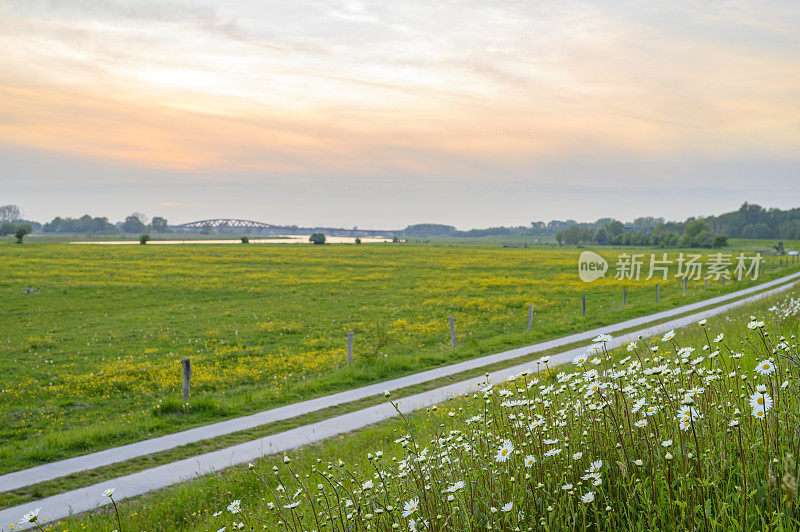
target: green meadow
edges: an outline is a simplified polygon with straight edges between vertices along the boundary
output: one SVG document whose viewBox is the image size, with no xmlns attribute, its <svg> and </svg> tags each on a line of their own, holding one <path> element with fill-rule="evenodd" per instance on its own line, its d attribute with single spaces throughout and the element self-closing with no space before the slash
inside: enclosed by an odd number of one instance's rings
<svg viewBox="0 0 800 532">
<path fill-rule="evenodd" d="M 326 245 L 81 246 L 59 243 L 0 244 L 3 327 L 0 333 L 0 473 L 16 470 L 382 380 L 655 312 L 749 286 L 754 281 L 690 281 L 685 297 L 673 265 L 668 280 L 619 281 L 609 277 L 587 284 L 578 279 L 577 259 L 582 249 L 537 245 L 531 241 L 487 239 L 467 243 L 442 239 L 398 244 Z M 181 399 L 181 357 L 191 357 L 193 368 L 191 398 L 186 405 Z M 673 257 L 685 250 L 596 249 L 613 264 L 618 253 L 668 253 Z M 723 252 L 767 250 L 769 242 L 738 241 Z M 798 270 L 796 265 L 777 267 L 763 271 L 758 283 Z M 348 331 L 356 333 L 353 365 L 345 364 L 345 338 Z M 457 346 L 449 347 L 448 316 L 456 317 Z M 528 304 L 535 307 L 533 331 L 527 332 Z M 582 295 L 587 297 L 587 316 L 581 316 Z M 655 303 L 655 283 L 660 282 L 660 302 Z M 622 307 L 622 288 L 628 291 L 626 308 Z"/>
<path fill-rule="evenodd" d="M 638 341 L 633 349 L 595 350 L 586 360 L 525 376 L 472 397 L 457 399 L 280 456 L 267 456 L 250 468 L 241 466 L 119 504 L 122 527 L 151 530 L 232 530 L 239 526 L 284 530 L 439 530 L 673 530 L 694 528 L 704 530 L 792 530 L 798 527 L 796 443 L 787 427 L 796 421 L 796 393 L 797 378 L 797 344 L 800 292 L 794 289 L 678 330 L 671 340 L 668 335 Z M 114 513 L 98 511 L 62 521 L 52 529 L 107 531 L 118 526 Z M 766 384 L 771 406 L 764 421 L 750 404 L 759 384 Z M 681 429 L 680 410 L 688 395 L 696 414 L 686 430 Z M 593 385 L 617 378 L 620 385 L 591 393 Z M 778 370 L 756 372 L 756 363 L 771 359 Z M 572 409 L 575 401 L 588 407 L 588 415 Z M 511 444 L 513 449 L 505 460 L 501 452 Z M 611 424 L 612 418 L 620 423 L 620 432 Z"/>
</svg>

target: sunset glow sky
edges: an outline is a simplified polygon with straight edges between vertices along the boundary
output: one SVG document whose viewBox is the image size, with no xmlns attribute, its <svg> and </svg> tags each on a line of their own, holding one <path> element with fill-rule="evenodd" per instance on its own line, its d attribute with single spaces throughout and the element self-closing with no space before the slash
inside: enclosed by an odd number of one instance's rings
<svg viewBox="0 0 800 532">
<path fill-rule="evenodd" d="M 227 0 L 147 1 L 0 0 L 0 204 L 17 203 L 32 220 L 91 213 L 117 221 L 133 211 L 164 216 L 176 223 L 211 217 L 240 217 L 281 224 L 398 227 L 420 222 L 450 223 L 462 227 L 526 224 L 533 220 L 654 215 L 675 219 L 736 209 L 744 200 L 782 208 L 800 206 L 800 6 L 795 2 L 484 1 L 398 0 L 392 2 Z"/>
</svg>

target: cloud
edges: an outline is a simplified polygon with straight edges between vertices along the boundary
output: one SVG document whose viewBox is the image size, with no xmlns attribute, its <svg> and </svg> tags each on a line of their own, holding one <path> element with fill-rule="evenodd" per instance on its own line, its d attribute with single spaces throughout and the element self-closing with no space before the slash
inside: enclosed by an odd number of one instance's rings
<svg viewBox="0 0 800 532">
<path fill-rule="evenodd" d="M 618 168 L 617 180 L 653 183 L 664 175 L 651 173 L 641 160 L 694 168 L 697 174 L 678 172 L 679 180 L 727 179 L 718 173 L 706 174 L 697 169 L 723 161 L 796 162 L 800 133 L 796 126 L 800 37 L 794 30 L 799 11 L 790 3 L 709 5 L 691 0 L 666 6 L 625 1 L 417 1 L 376 3 L 326 0 L 210 2 L 206 0 L 129 3 L 109 0 L 87 3 L 33 0 L 4 2 L 0 12 L 0 146 L 12 151 L 35 150 L 80 158 L 95 165 L 82 182 L 112 183 L 165 171 L 198 182 L 228 184 L 238 180 L 260 183 L 331 181 L 343 185 L 370 182 L 425 188 L 434 183 L 499 183 L 512 188 L 522 181 L 542 185 L 567 179 L 582 185 L 609 168 Z M 109 172 L 107 167 L 141 169 L 140 173 Z M 6 159 L 0 170 L 14 169 Z"/>
</svg>

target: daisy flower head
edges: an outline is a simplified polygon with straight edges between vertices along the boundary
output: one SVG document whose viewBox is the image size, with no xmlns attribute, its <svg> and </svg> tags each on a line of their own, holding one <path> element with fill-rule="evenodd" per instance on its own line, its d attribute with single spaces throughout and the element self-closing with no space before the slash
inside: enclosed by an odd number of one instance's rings
<svg viewBox="0 0 800 532">
<path fill-rule="evenodd" d="M 404 509 L 402 513 L 402 517 L 408 517 L 416 512 L 419 504 L 419 500 L 415 498 L 408 501 L 404 503 Z"/>
<path fill-rule="evenodd" d="M 591 463 L 589 468 L 586 469 L 587 474 L 598 474 L 601 470 L 603 465 L 603 461 L 601 460 L 596 460 Z"/>
<path fill-rule="evenodd" d="M 600 382 L 596 381 L 587 386 L 585 394 L 585 397 L 589 397 L 602 389 Z"/>
<path fill-rule="evenodd" d="M 234 500 L 228 505 L 227 510 L 232 514 L 238 514 L 241 510 L 241 500 Z"/>
<path fill-rule="evenodd" d="M 645 419 L 644 419 L 637 421 L 635 424 L 635 426 L 639 428 L 644 428 L 647 424 L 647 420 Z"/>
<path fill-rule="evenodd" d="M 524 464 L 526 467 L 530 467 L 534 464 L 536 463 L 536 459 L 531 455 L 527 455 L 524 460 Z"/>
<path fill-rule="evenodd" d="M 764 323 L 763 321 L 759 321 L 754 318 L 753 317 L 749 323 L 748 323 L 747 327 L 752 330 L 753 330 L 764 327 Z"/>
<path fill-rule="evenodd" d="M 35 508 L 35 509 L 27 513 L 20 518 L 19 523 L 21 526 L 28 523 L 37 523 L 41 509 L 42 508 Z"/>
<path fill-rule="evenodd" d="M 670 330 L 662 336 L 661 341 L 662 342 L 667 342 L 671 340 L 675 337 L 675 333 L 674 330 Z"/>
<path fill-rule="evenodd" d="M 627 344 L 626 348 L 628 352 L 631 352 L 635 350 L 637 346 L 637 343 L 635 342 L 631 342 Z"/>
<path fill-rule="evenodd" d="M 453 484 L 444 490 L 447 493 L 454 493 L 464 488 L 466 486 L 465 485 L 464 481 L 458 481 Z"/>
<path fill-rule="evenodd" d="M 767 359 L 758 363 L 755 369 L 759 374 L 763 375 L 767 375 L 771 374 L 775 371 L 775 367 L 771 359 Z"/>
<path fill-rule="evenodd" d="M 581 354 L 574 358 L 572 362 L 579 367 L 581 367 L 585 364 L 588 359 L 588 354 Z"/>
<path fill-rule="evenodd" d="M 501 507 L 501 511 L 505 513 L 510 512 L 513 508 L 513 502 L 509 502 L 507 503 Z"/>
<path fill-rule="evenodd" d="M 764 418 L 773 406 L 773 401 L 770 395 L 763 392 L 758 391 L 750 396 L 749 402 L 754 417 Z"/>
<path fill-rule="evenodd" d="M 284 505 L 283 508 L 287 509 L 291 509 L 295 508 L 301 504 L 301 501 L 298 500 L 298 501 Z"/>
<path fill-rule="evenodd" d="M 573 454 L 572 458 L 575 460 L 579 460 L 582 458 L 583 454 L 582 452 L 577 452 Z"/>
<path fill-rule="evenodd" d="M 514 450 L 514 447 L 510 440 L 505 440 L 503 444 L 497 452 L 495 459 L 498 462 L 504 462 L 508 460 Z"/>
<path fill-rule="evenodd" d="M 694 408 L 688 405 L 683 405 L 680 409 L 678 415 L 679 419 L 684 419 L 697 420 L 702 418 L 702 415 Z"/>
<path fill-rule="evenodd" d="M 637 401 L 634 404 L 632 408 L 632 413 L 637 413 L 641 408 L 645 406 L 646 402 L 647 401 L 643 398 L 642 398 Z"/>
<path fill-rule="evenodd" d="M 701 387 L 695 387 L 687 391 L 687 395 L 692 396 L 690 397 L 695 397 L 701 394 L 705 391 L 705 388 Z"/>
<path fill-rule="evenodd" d="M 111 498 L 113 495 L 115 491 L 115 488 L 109 488 L 105 490 L 104 490 L 102 494 L 103 496 Z"/>
<path fill-rule="evenodd" d="M 550 457 L 558 455 L 562 450 L 561 448 L 554 448 L 549 450 L 543 455 L 546 457 Z"/>
<path fill-rule="evenodd" d="M 595 500 L 595 496 L 594 492 L 589 492 L 581 496 L 581 501 L 586 504 L 590 504 L 591 503 Z"/>
<path fill-rule="evenodd" d="M 587 355 L 593 355 L 602 352 L 603 344 L 599 343 L 595 343 L 587 347 Z"/>
<path fill-rule="evenodd" d="M 600 334 L 592 340 L 595 343 L 606 343 L 610 342 L 613 338 L 611 335 L 607 334 Z"/>
</svg>

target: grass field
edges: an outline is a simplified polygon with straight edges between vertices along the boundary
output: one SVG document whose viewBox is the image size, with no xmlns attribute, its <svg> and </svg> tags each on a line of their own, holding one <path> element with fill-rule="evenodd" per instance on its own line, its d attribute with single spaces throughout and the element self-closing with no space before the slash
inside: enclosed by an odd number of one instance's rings
<svg viewBox="0 0 800 532">
<path fill-rule="evenodd" d="M 396 376 L 505 348 L 545 339 L 698 300 L 754 283 L 712 281 L 705 290 L 702 281 L 690 282 L 688 296 L 682 296 L 679 280 L 661 281 L 661 303 L 654 303 L 654 280 L 622 282 L 607 278 L 588 285 L 577 279 L 576 262 L 581 249 L 545 247 L 506 247 L 494 241 L 470 245 L 438 240 L 427 244 L 340 246 L 191 246 L 181 247 L 117 246 L 102 247 L 55 244 L 0 245 L 4 324 L 0 338 L 0 472 L 6 472 Z M 193 362 L 192 393 L 188 406 L 180 401 L 180 357 L 190 356 Z M 354 365 L 345 366 L 345 332 L 356 332 Z M 456 317 L 459 346 L 448 348 L 448 315 Z M 535 329 L 527 334 L 527 304 L 536 307 Z M 580 295 L 588 295 L 587 317 L 580 316 Z M 760 281 L 786 274 L 791 268 L 764 273 Z M 621 309 L 621 288 L 628 287 L 628 307 Z M 611 260 L 620 250 L 605 247 L 600 252 Z M 41 290 L 35 294 L 22 293 L 29 285 Z M 747 242 L 750 251 L 764 244 Z"/>
<path fill-rule="evenodd" d="M 318 528 L 310 511 L 312 499 L 329 529 L 341 529 L 340 520 L 359 529 L 389 530 L 394 522 L 407 531 L 413 518 L 419 531 L 424 521 L 461 530 L 496 529 L 543 529 L 670 530 L 696 528 L 704 530 L 790 530 L 798 526 L 796 491 L 797 465 L 786 455 L 798 451 L 789 426 L 796 422 L 796 369 L 771 347 L 797 358 L 799 294 L 797 288 L 789 294 L 755 303 L 678 331 L 673 340 L 638 342 L 638 353 L 622 349 L 603 357 L 607 361 L 582 367 L 572 364 L 541 376 L 530 388 L 535 376 L 475 398 L 460 399 L 352 434 L 293 452 L 287 465 L 282 456 L 265 457 L 251 470 L 241 467 L 120 504 L 123 528 L 154 530 L 232 530 L 239 523 L 267 522 L 267 529 L 293 530 Z M 610 378 L 601 371 L 630 371 L 630 380 L 608 388 L 609 407 L 593 409 L 587 420 L 572 414 L 568 426 L 559 423 L 575 394 L 589 404 L 600 401 L 585 395 L 585 372 L 591 368 L 601 369 L 600 382 Z M 107 530 L 117 527 L 113 514 L 100 511 L 55 524 L 53 530 Z M 753 416 L 747 401 L 761 382 L 770 385 L 769 395 L 777 401 L 764 423 Z M 678 405 L 691 388 L 695 407 L 702 413 L 691 432 L 679 430 Z M 652 417 L 629 412 L 640 396 L 659 409 Z M 525 428 L 542 415 L 546 432 L 532 438 L 517 426 L 519 420 Z M 753 370 L 757 362 L 771 357 L 778 367 L 777 373 L 760 375 Z M 517 447 L 505 463 L 495 459 L 506 437 Z M 501 406 L 513 397 L 535 399 L 533 408 Z M 418 463 L 429 473 L 424 489 L 414 466 L 420 454 L 431 457 Z M 581 478 L 591 463 L 600 458 L 599 480 Z M 685 382 L 681 382 L 679 349 L 694 348 L 685 362 Z M 608 411 L 625 417 L 619 435 L 613 431 Z M 765 321 L 766 342 L 758 329 L 747 327 L 753 315 Z M 638 360 L 647 368 L 666 363 L 667 373 L 640 373 Z M 793 305 L 780 314 L 767 309 L 794 297 Z M 412 514 L 402 517 L 406 502 L 425 499 Z M 659 374 L 676 403 L 660 395 Z M 241 512 L 233 514 L 225 509 L 233 500 L 241 500 Z M 558 383 L 562 372 L 578 374 L 566 384 Z M 443 491 L 462 479 L 466 486 L 451 493 Z M 564 448 L 557 456 L 545 457 L 546 450 Z M 645 428 L 634 427 L 633 420 L 647 419 Z M 791 381 L 787 391 L 777 390 L 783 380 Z M 581 502 L 589 491 L 596 497 L 592 502 Z M 526 464 L 528 455 L 538 459 L 533 467 Z M 500 510 L 511 501 L 513 513 Z M 463 449 L 468 442 L 475 452 Z"/>
</svg>

